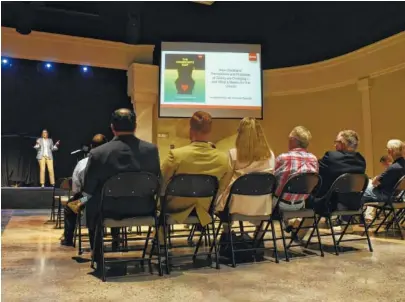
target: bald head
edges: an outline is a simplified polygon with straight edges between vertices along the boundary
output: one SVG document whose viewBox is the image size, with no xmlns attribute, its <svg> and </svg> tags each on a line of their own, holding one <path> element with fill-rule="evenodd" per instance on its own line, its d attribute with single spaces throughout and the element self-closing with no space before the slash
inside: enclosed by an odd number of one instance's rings
<svg viewBox="0 0 405 302">
<path fill-rule="evenodd" d="M 95 148 L 101 145 L 102 145 L 107 142 L 107 140 L 105 136 L 101 134 L 97 134 L 93 137 L 91 145 L 93 149 L 94 148 Z"/>
<path fill-rule="evenodd" d="M 111 124 L 112 129 L 116 136 L 117 135 L 126 134 L 130 134 L 134 132 L 136 127 L 136 116 L 134 112 L 128 109 L 124 108 L 120 108 L 120 109 L 115 110 L 112 115 Z"/>
</svg>

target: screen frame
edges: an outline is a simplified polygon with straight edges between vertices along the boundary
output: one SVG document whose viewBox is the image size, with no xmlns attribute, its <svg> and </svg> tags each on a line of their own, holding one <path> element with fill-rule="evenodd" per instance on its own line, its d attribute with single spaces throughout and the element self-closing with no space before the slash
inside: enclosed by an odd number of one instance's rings
<svg viewBox="0 0 405 302">
<path fill-rule="evenodd" d="M 223 45 L 255 45 L 260 47 L 260 58 L 259 62 L 261 71 L 260 76 L 261 86 L 260 84 L 261 94 L 261 117 L 255 119 L 260 120 L 264 120 L 264 101 L 263 80 L 262 57 L 262 44 L 243 43 L 245 44 L 237 43 L 220 43 L 198 42 L 180 42 L 162 41 L 160 47 L 158 71 L 159 75 L 158 76 L 159 79 L 158 84 L 158 118 L 165 119 L 188 119 L 192 117 L 168 116 L 161 116 L 161 84 L 162 76 L 161 78 L 162 66 L 162 46 L 164 43 L 183 44 L 200 44 Z M 244 118 L 242 117 L 212 117 L 212 119 L 231 120 L 239 120 Z"/>
</svg>

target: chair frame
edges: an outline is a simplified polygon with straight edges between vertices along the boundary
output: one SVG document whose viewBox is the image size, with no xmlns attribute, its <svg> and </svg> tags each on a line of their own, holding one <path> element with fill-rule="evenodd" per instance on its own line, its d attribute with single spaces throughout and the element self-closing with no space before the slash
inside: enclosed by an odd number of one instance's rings
<svg viewBox="0 0 405 302">
<path fill-rule="evenodd" d="M 156 175 L 145 172 L 133 171 L 135 172 L 128 172 L 120 173 L 107 180 L 103 186 L 99 210 L 99 215 L 94 237 L 93 248 L 97 247 L 97 242 L 100 236 L 101 244 L 99 245 L 100 251 L 100 256 L 102 280 L 104 283 L 106 280 L 106 263 L 120 263 L 139 262 L 143 265 L 144 261 L 147 261 L 150 267 L 152 259 L 152 254 L 149 258 L 145 258 L 147 249 L 149 244 L 152 227 L 154 227 L 156 231 L 155 238 L 157 238 L 159 222 L 158 217 L 158 203 L 160 188 L 160 180 Z M 149 227 L 143 250 L 142 256 L 141 258 L 137 258 L 118 260 L 111 260 L 107 262 L 105 258 L 106 250 L 105 252 L 104 243 L 110 241 L 103 238 L 106 234 L 106 228 L 104 225 L 103 208 L 104 200 L 108 195 L 106 192 L 110 181 L 114 180 L 118 177 L 128 177 L 135 174 L 149 176 L 156 180 L 156 185 L 155 194 L 153 194 L 153 200 L 155 204 L 155 208 L 151 215 L 154 219 L 154 225 Z M 162 269 L 162 265 L 161 256 L 159 252 L 157 256 L 159 271 L 159 276 L 163 276 Z M 125 251 L 136 251 L 139 249 L 129 249 L 127 246 L 127 241 L 126 228 L 125 226 L 124 237 L 124 244 L 126 248 Z M 115 196 L 116 198 L 125 197 L 130 197 L 126 195 L 119 196 Z M 94 257 L 92 254 L 92 262 L 91 266 L 93 267 L 94 263 Z M 160 245 L 158 240 L 157 241 L 158 248 L 160 251 Z M 131 195 L 135 198 L 141 196 Z M 132 218 L 139 218 L 136 216 Z M 116 228 L 122 228 L 121 226 Z"/>
<path fill-rule="evenodd" d="M 318 217 L 317 220 L 318 225 L 321 219 L 322 218 L 326 218 L 331 233 L 323 234 L 322 233 L 321 237 L 331 236 L 333 241 L 334 251 L 335 249 L 335 255 L 339 256 L 339 246 L 341 242 L 358 241 L 367 240 L 369 251 L 373 253 L 373 249 L 368 231 L 365 220 L 363 211 L 361 205 L 359 210 L 341 210 L 343 211 L 336 210 L 330 211 L 332 205 L 331 203 L 331 199 L 334 193 L 339 193 L 337 186 L 341 184 L 338 183 L 350 177 L 354 177 L 354 175 L 362 175 L 364 178 L 364 183 L 361 191 L 339 192 L 342 193 L 359 193 L 359 200 L 361 199 L 368 185 L 369 179 L 366 174 L 346 173 L 339 176 L 333 183 L 329 189 L 325 196 L 325 201 L 327 204 L 328 211 L 324 213 L 316 213 Z M 366 238 L 357 238 L 342 240 L 350 225 L 357 225 L 363 224 L 365 229 Z M 333 230 L 333 226 L 331 216 L 343 216 L 345 215 L 350 216 L 349 220 L 341 233 L 337 233 Z M 360 217 L 360 224 L 354 221 L 354 217 Z M 306 245 L 308 245 L 314 233 L 312 232 Z M 339 239 L 336 241 L 336 235 L 340 235 Z"/>
<path fill-rule="evenodd" d="M 214 213 L 215 207 L 215 202 L 219 186 L 218 180 L 215 176 L 200 174 L 177 174 L 171 178 L 166 188 L 164 196 L 160 197 L 161 204 L 160 225 L 163 229 L 164 249 L 165 255 L 166 273 L 170 275 L 170 259 L 192 256 L 194 262 L 197 256 L 206 255 L 209 259 L 212 255 L 212 251 L 198 254 L 199 248 L 202 242 L 202 238 L 205 236 L 207 231 L 209 231 L 210 224 L 212 229 L 212 233 L 215 234 L 215 217 Z M 169 243 L 170 245 L 168 230 L 172 225 L 167 223 L 167 218 L 171 215 L 166 211 L 168 196 L 176 198 L 182 197 L 195 198 L 212 198 L 208 212 L 211 218 L 211 222 L 206 225 L 202 230 L 194 252 L 193 254 L 184 254 L 175 256 L 173 255 L 169 255 Z M 187 194 L 171 194 L 170 187 L 173 182 L 182 177 L 188 178 L 193 177 L 205 177 L 212 180 L 215 185 L 214 191 L 212 193 L 204 195 L 195 195 L 191 192 L 187 192 Z M 216 239 L 214 235 L 213 240 L 215 248 L 215 253 L 216 269 L 220 269 L 218 250 L 216 246 Z M 160 255 L 160 249 L 158 246 L 158 252 Z M 191 238 L 190 234 L 187 238 Z M 201 222 L 197 223 L 201 225 Z"/>
<path fill-rule="evenodd" d="M 221 245 L 230 244 L 232 260 L 232 267 L 236 267 L 235 253 L 241 252 L 269 250 L 271 247 L 264 248 L 256 247 L 262 241 L 264 241 L 264 237 L 268 230 L 270 224 L 271 228 L 273 245 L 275 252 L 275 259 L 276 263 L 279 263 L 276 240 L 275 230 L 271 214 L 268 215 L 268 219 L 260 222 L 259 228 L 263 232 L 258 240 L 253 239 L 252 248 L 244 249 L 235 249 L 232 233 L 232 224 L 235 220 L 233 220 L 235 215 L 229 212 L 233 195 L 252 196 L 260 196 L 274 193 L 277 181 L 274 175 L 270 173 L 260 172 L 254 172 L 245 174 L 236 179 L 232 185 L 224 207 L 222 218 L 219 218 L 219 224 L 214 237 L 218 241 L 219 232 L 223 223 L 227 223 L 230 231 L 229 233 L 230 241 L 228 242 L 217 242 L 217 250 Z M 241 194 L 239 187 L 239 182 L 246 181 L 246 178 L 257 177 L 270 177 L 272 182 L 270 186 L 261 192 L 255 192 L 261 194 L 245 194 Z M 239 221 L 239 229 L 241 234 L 246 234 L 252 232 L 245 232 L 243 224 L 243 221 L 236 220 L 236 221 Z M 254 216 L 242 215 L 250 218 L 248 220 L 254 220 Z M 266 227 L 262 230 L 263 224 L 267 222 Z M 211 253 L 214 247 L 212 243 L 210 250 Z M 263 217 L 267 215 L 259 215 Z"/>
<path fill-rule="evenodd" d="M 62 195 L 58 195 L 58 205 L 56 219 L 56 223 L 55 228 L 59 229 L 62 228 L 62 224 L 64 221 L 64 214 L 62 202 L 62 197 L 66 196 L 66 194 Z M 67 190 L 67 194 L 68 200 L 70 199 L 72 191 L 72 180 L 71 176 L 66 178 L 60 178 L 61 182 L 59 187 L 58 188 L 54 187 L 54 197 L 56 190 L 58 189 L 65 190 L 65 194 Z M 51 216 L 54 211 L 52 208 Z M 66 183 L 67 181 L 67 188 L 65 187 Z"/>
<path fill-rule="evenodd" d="M 401 208 L 395 207 L 398 205 L 403 206 L 405 203 L 403 200 L 405 193 L 405 175 L 398 180 L 394 188 L 393 192 L 387 201 L 381 203 L 383 205 L 367 204 L 364 205 L 374 207 L 378 210 L 377 211 L 375 216 L 367 228 L 371 228 L 379 217 L 383 213 L 385 217 L 378 225 L 375 231 L 376 234 L 381 227 L 385 225 L 387 231 L 392 227 L 394 231 L 399 229 L 400 236 L 402 240 L 405 240 L 405 237 L 402 231 L 401 225 L 405 222 L 405 208 L 401 207 Z M 390 214 L 392 216 L 390 219 Z"/>
<path fill-rule="evenodd" d="M 322 183 L 322 179 L 318 173 L 307 172 L 305 173 L 301 173 L 290 176 L 288 180 L 283 187 L 277 199 L 272 216 L 272 220 L 278 220 L 280 225 L 281 233 L 281 238 L 276 238 L 277 241 L 281 239 L 283 244 L 286 262 L 289 262 L 290 260 L 288 253 L 291 247 L 302 246 L 307 249 L 311 238 L 311 236 L 305 246 L 301 244 L 292 244 L 294 240 L 292 236 L 288 238 L 285 235 L 285 230 L 283 225 L 284 219 L 284 211 L 280 210 L 279 205 L 281 201 L 284 194 L 303 194 L 314 195 Z M 313 228 L 312 235 L 315 231 L 318 239 L 318 245 L 321 257 L 324 257 L 323 247 L 322 246 L 321 237 L 318 226 L 319 221 L 316 216 L 314 209 L 310 209 L 303 208 L 302 210 L 292 211 L 288 211 L 288 213 L 295 213 L 298 215 L 294 218 L 302 218 L 301 222 L 297 228 L 292 228 L 292 233 L 298 233 L 302 229 L 308 229 Z M 290 190 L 291 183 L 297 178 L 301 177 L 317 177 L 317 182 L 313 188 L 309 191 L 301 191 L 299 192 Z M 303 217 L 299 215 L 301 212 L 311 210 L 314 212 L 313 213 L 312 217 Z M 309 218 L 313 220 L 313 225 L 304 227 L 303 225 L 304 221 Z M 288 246 L 286 243 L 286 239 L 290 239 Z"/>
</svg>

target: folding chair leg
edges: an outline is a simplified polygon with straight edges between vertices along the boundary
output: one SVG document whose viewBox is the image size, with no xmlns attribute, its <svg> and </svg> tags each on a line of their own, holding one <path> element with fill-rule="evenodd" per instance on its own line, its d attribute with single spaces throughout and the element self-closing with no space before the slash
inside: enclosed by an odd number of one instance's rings
<svg viewBox="0 0 405 302">
<path fill-rule="evenodd" d="M 229 234 L 230 238 L 231 249 L 232 263 L 232 267 L 236 267 L 235 255 L 233 239 L 231 227 L 232 223 L 229 219 L 228 223 L 229 227 L 230 227 L 230 230 L 228 234 Z"/>
<path fill-rule="evenodd" d="M 338 247 L 336 243 L 335 233 L 334 232 L 332 222 L 330 217 L 327 217 L 328 221 L 332 236 L 334 248 L 335 249 L 335 253 L 338 257 L 339 254 Z"/>
<path fill-rule="evenodd" d="M 212 245 L 214 246 L 215 254 L 216 269 L 220 269 L 219 258 L 218 248 L 217 241 L 216 242 L 217 237 L 215 235 L 215 223 L 213 218 L 211 223 L 213 236 Z M 209 256 L 211 256 L 211 253 L 212 249 L 210 249 L 210 253 Z"/>
<path fill-rule="evenodd" d="M 215 229 L 213 232 L 213 234 L 216 242 L 216 238 L 217 239 L 222 225 L 222 221 L 220 221 L 217 229 L 215 233 Z M 209 256 L 211 255 L 214 248 L 215 248 L 213 244 L 210 248 L 209 252 Z M 219 245 L 221 243 L 218 243 L 218 247 Z"/>
<path fill-rule="evenodd" d="M 94 270 L 94 267 L 95 257 L 94 257 L 96 253 L 96 244 L 98 237 L 98 227 L 99 229 L 98 224 L 95 229 L 95 231 L 92 245 L 93 247 L 91 261 L 91 265 L 90 265 Z M 97 265 L 99 265 L 98 263 Z"/>
<path fill-rule="evenodd" d="M 293 229 L 292 231 L 292 235 L 296 236 L 295 235 L 297 234 L 298 234 L 298 233 L 302 226 L 306 218 L 303 218 L 300 223 L 298 227 L 295 231 Z M 291 236 L 291 238 L 289 244 L 287 245 L 287 249 L 290 249 L 292 243 L 294 239 L 293 240 L 293 236 Z M 293 234 L 294 232 L 295 234 Z"/>
<path fill-rule="evenodd" d="M 144 248 L 142 254 L 142 259 L 144 259 L 145 259 L 146 252 L 148 245 L 150 237 L 152 227 L 149 226 L 146 239 L 145 242 Z M 142 260 L 141 263 L 141 265 L 144 265 L 144 261 Z"/>
<path fill-rule="evenodd" d="M 383 226 L 386 221 L 391 213 L 391 211 L 390 209 L 388 214 L 387 215 L 384 210 L 384 214 L 385 216 L 382 222 L 380 223 L 375 231 L 375 233 L 378 233 L 379 229 Z"/>
<path fill-rule="evenodd" d="M 239 224 L 241 235 L 245 234 L 244 233 L 244 228 L 243 221 L 239 221 Z"/>
<path fill-rule="evenodd" d="M 272 239 L 274 248 L 275 258 L 275 262 L 278 263 L 279 263 L 278 251 L 277 244 L 277 240 L 275 230 L 274 223 L 272 219 L 269 220 L 271 221 L 269 221 L 271 225 Z M 263 236 L 264 238 L 264 235 Z"/>
<path fill-rule="evenodd" d="M 365 232 L 369 248 L 369 251 L 372 252 L 373 252 L 373 250 L 371 242 L 368 231 L 368 227 L 367 227 L 365 219 L 363 213 L 362 213 L 360 217 L 360 219 L 364 226 L 365 230 Z"/>
<path fill-rule="evenodd" d="M 350 216 L 350 218 L 348 222 L 344 228 L 337 242 L 337 245 L 339 245 L 344 235 L 345 235 L 348 228 L 352 223 L 353 216 Z"/>
<path fill-rule="evenodd" d="M 202 242 L 202 238 L 205 237 L 206 233 L 207 225 L 206 228 L 205 226 L 201 232 L 199 239 L 199 240 L 195 249 L 193 257 L 192 256 L 193 261 L 195 261 L 199 248 Z"/>
<path fill-rule="evenodd" d="M 164 241 L 164 245 L 166 261 L 166 273 L 169 274 L 170 274 L 170 265 L 168 247 L 168 232 L 166 222 L 166 218 L 164 214 L 163 216 L 163 225 Z M 160 255 L 160 250 L 158 252 Z M 159 239 L 158 237 L 158 241 L 159 243 Z M 158 231 L 157 232 L 158 234 Z"/>
<path fill-rule="evenodd" d="M 102 281 L 105 282 L 106 280 L 106 266 L 104 252 L 104 232 L 102 228 L 101 229 L 101 235 L 100 233 L 101 244 L 100 249 L 101 253 L 100 257 L 101 257 L 102 277 Z"/>
<path fill-rule="evenodd" d="M 401 225 L 399 223 L 396 213 L 395 209 L 391 210 L 393 211 L 393 224 L 395 224 L 398 228 L 402 241 L 403 240 L 405 239 L 402 231 Z"/>
<path fill-rule="evenodd" d="M 289 260 L 288 250 L 286 244 L 286 240 L 284 232 L 283 221 L 283 219 L 281 219 L 279 220 L 281 232 L 283 245 L 284 248 L 285 258 L 288 263 L 290 259 Z"/>
<path fill-rule="evenodd" d="M 316 216 L 314 216 L 314 230 L 316 230 L 318 241 L 319 248 L 321 255 L 321 257 L 324 257 L 323 247 L 321 242 L 321 238 L 319 230 L 319 226 L 318 226 L 321 219 L 321 217 L 316 218 Z M 310 240 L 310 238 L 307 243 L 308 246 Z"/>
<path fill-rule="evenodd" d="M 155 236 L 155 240 L 158 250 L 158 262 L 159 272 L 159 276 L 163 276 L 163 272 L 161 255 L 161 251 L 159 237 L 158 235 L 159 231 L 159 226 L 157 218 L 155 216 L 155 231 L 156 229 Z M 150 257 L 151 258 L 154 246 L 156 245 L 152 243 L 152 247 Z M 168 258 L 166 261 L 167 264 L 168 260 Z M 167 257 L 167 254 L 166 255 Z"/>
<path fill-rule="evenodd" d="M 81 255 L 82 255 L 83 252 L 82 247 L 82 238 L 81 221 L 81 214 L 79 211 L 78 217 L 78 221 L 76 225 L 78 229 L 78 254 Z"/>
</svg>

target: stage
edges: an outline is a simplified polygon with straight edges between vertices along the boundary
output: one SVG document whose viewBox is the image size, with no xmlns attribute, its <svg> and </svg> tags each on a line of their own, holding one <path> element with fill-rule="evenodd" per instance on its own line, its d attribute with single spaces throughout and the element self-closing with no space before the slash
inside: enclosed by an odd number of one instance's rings
<svg viewBox="0 0 405 302">
<path fill-rule="evenodd" d="M 52 202 L 54 188 L 50 187 L 40 188 L 42 187 L 1 187 L 1 199 L 2 209 L 50 209 Z M 59 193 L 59 189 L 57 189 L 57 193 Z"/>
</svg>

